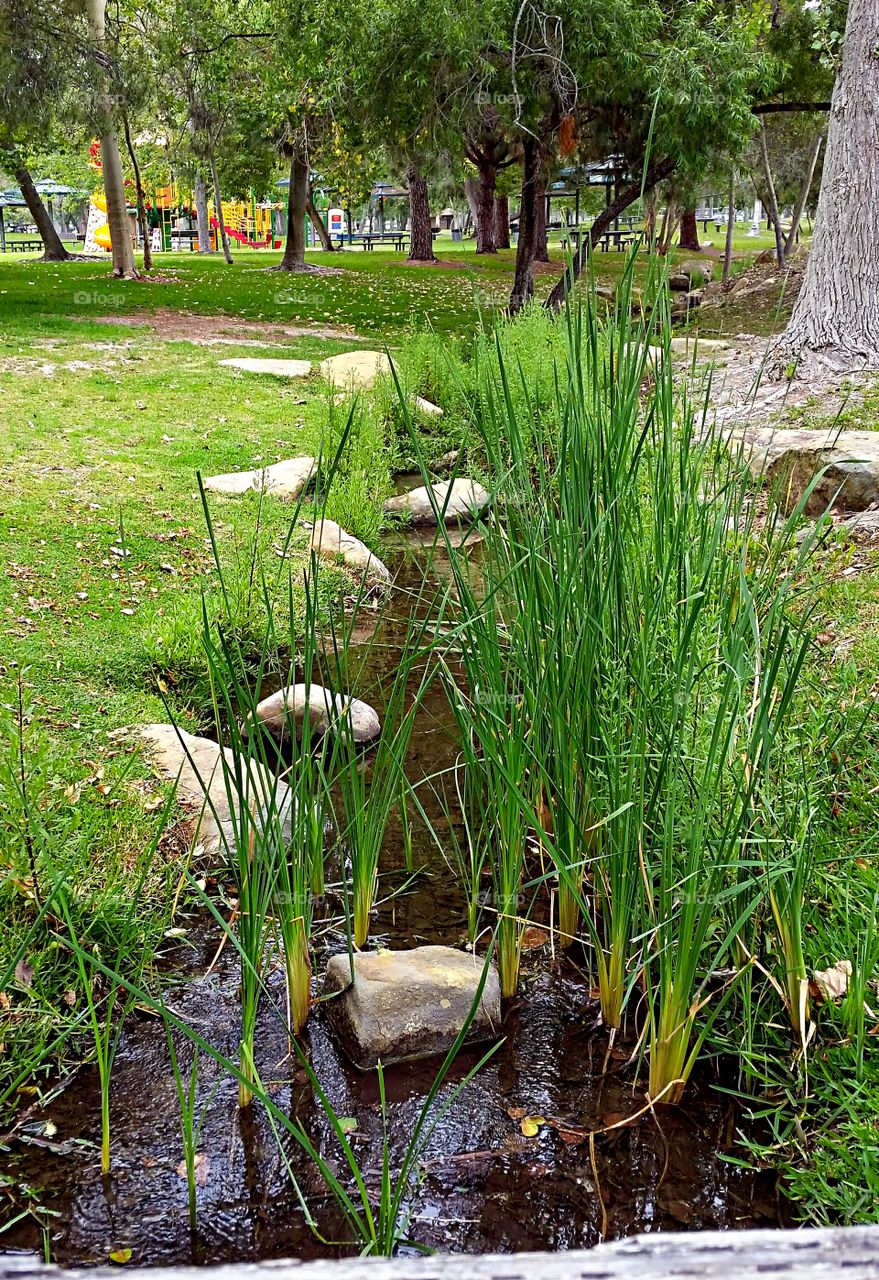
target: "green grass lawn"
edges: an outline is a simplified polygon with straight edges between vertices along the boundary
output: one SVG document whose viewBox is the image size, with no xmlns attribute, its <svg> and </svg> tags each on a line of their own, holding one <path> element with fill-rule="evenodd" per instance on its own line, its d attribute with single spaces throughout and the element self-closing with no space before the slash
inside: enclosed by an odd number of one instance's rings
<svg viewBox="0 0 879 1280">
<path fill-rule="evenodd" d="M 84 321 L 94 316 L 122 316 L 165 309 L 201 315 L 224 315 L 277 323 L 349 326 L 366 335 L 382 335 L 387 343 L 411 327 L 429 326 L 438 332 L 468 333 L 480 316 L 487 316 L 506 305 L 512 283 L 515 249 L 477 256 L 473 242 L 455 243 L 441 236 L 435 241 L 435 250 L 444 267 L 409 266 L 404 255 L 384 250 L 363 251 L 355 248 L 333 253 L 308 251 L 308 264 L 336 268 L 341 274 L 321 276 L 276 274 L 268 270 L 282 256 L 277 251 L 237 250 L 231 271 L 220 257 L 181 252 L 155 255 L 153 277 L 139 281 L 115 281 L 110 278 L 109 261 L 45 265 L 17 255 L 0 256 L 0 326 L 11 310 L 16 313 L 16 333 L 28 329 L 48 337 L 68 318 Z M 554 232 L 549 250 L 555 265 L 538 271 L 535 286 L 537 298 L 546 297 L 562 269 L 565 255 Z M 614 284 L 624 269 L 626 255 L 612 251 L 595 255 L 595 272 L 599 284 Z M 736 251 L 750 256 L 773 243 L 766 233 L 754 241 L 739 235 Z M 694 256 L 676 250 L 671 262 Z"/>
<path fill-rule="evenodd" d="M 205 700 L 198 650 L 200 595 L 217 587 L 195 476 L 256 466 L 321 449 L 333 424 L 327 389 L 318 377 L 284 383 L 220 366 L 226 357 L 279 355 L 314 360 L 360 346 L 395 349 L 419 329 L 467 341 L 480 320 L 497 316 L 511 284 L 514 251 L 477 259 L 472 246 L 439 240 L 437 255 L 455 266 L 408 267 L 400 255 L 380 251 L 309 254 L 309 262 L 341 268 L 341 275 L 278 275 L 265 269 L 279 254 L 236 251 L 234 267 L 192 254 L 158 255 L 153 279 L 131 282 L 111 280 L 108 263 L 43 264 L 17 255 L 0 256 L 0 630 L 0 913 L 0 972 L 12 954 L 34 904 L 21 830 L 19 733 L 23 729 L 26 783 L 40 838 L 64 850 L 86 909 L 104 911 L 110 938 L 133 861 L 156 824 L 155 788 L 137 754 L 116 739 L 119 727 L 168 718 L 168 705 L 191 727 L 204 718 Z M 839 653 L 819 694 L 862 709 L 879 665 L 879 596 L 875 554 L 858 551 L 855 574 L 844 574 L 851 550 L 842 553 L 824 601 Z M 253 556 L 276 568 L 275 550 L 288 533 L 290 508 L 274 500 L 243 499 L 210 501 L 221 556 L 233 582 L 241 583 L 236 624 L 256 637 L 260 618 L 243 582 Z M 37 1058 L 59 1022 L 57 1002 L 21 991 L 26 1012 L 0 1029 L 0 1093 L 29 1057 Z M 868 732 L 847 744 L 845 776 L 853 798 L 848 821 L 863 828 L 873 820 L 878 772 L 874 738 Z M 833 1076 L 848 1069 L 839 1056 L 825 1055 L 813 1077 L 815 1115 L 825 1117 L 836 1107 L 846 1125 L 872 1125 L 876 1110 L 855 1095 L 841 1103 Z M 838 1145 L 798 1176 L 798 1195 L 816 1205 L 832 1168 L 864 1159 L 863 1139 L 856 1153 Z M 153 878 L 154 914 L 143 921 L 144 936 L 155 943 L 166 926 L 167 888 L 178 872 L 172 850 Z M 828 964 L 852 886 L 823 876 Z M 56 951 L 32 955 L 37 988 L 59 997 L 71 973 Z M 613 283 L 624 269 L 624 254 L 607 253 L 596 256 L 598 283 Z M 339 602 L 349 584 L 341 570 L 328 575 L 325 609 Z M 377 443 L 375 499 L 392 460 Z M 874 425 L 875 396 L 860 404 L 857 425 Z M 547 294 L 558 272 L 537 275 L 538 297 Z M 766 236 L 736 245 L 744 254 L 770 244 Z M 871 874 L 857 885 L 858 911 L 875 878 Z M 879 1141 L 870 1168 L 879 1180 Z M 314 332 L 330 327 L 349 331 L 330 337 Z M 879 1098 L 879 1068 L 868 1085 Z M 23 727 L 17 710 L 22 686 Z"/>
</svg>

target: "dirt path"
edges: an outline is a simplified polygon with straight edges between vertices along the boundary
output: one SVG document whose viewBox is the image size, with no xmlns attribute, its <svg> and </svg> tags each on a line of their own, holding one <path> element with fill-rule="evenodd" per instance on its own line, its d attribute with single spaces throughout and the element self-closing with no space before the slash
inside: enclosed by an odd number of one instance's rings
<svg viewBox="0 0 879 1280">
<path fill-rule="evenodd" d="M 253 321 L 219 315 L 202 315 L 163 308 L 147 314 L 115 315 L 88 318 L 88 323 L 137 327 L 151 330 L 160 338 L 171 341 L 187 341 L 197 345 L 261 345 L 283 345 L 285 340 L 308 337 L 332 340 L 349 340 L 353 342 L 370 341 L 347 326 L 290 326 L 271 322 Z M 82 316 L 69 316 L 70 320 L 83 320 Z"/>
</svg>

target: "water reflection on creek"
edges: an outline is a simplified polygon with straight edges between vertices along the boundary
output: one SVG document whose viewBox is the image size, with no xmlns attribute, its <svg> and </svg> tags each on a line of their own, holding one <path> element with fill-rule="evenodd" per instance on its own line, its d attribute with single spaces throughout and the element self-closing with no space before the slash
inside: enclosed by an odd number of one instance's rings
<svg viewBox="0 0 879 1280">
<path fill-rule="evenodd" d="M 605 1227 L 609 1239 L 647 1230 L 745 1227 L 778 1224 L 780 1212 L 774 1179 L 724 1162 L 737 1123 L 733 1104 L 703 1082 L 690 1088 L 686 1104 L 598 1136 L 591 1159 L 587 1132 L 617 1123 L 643 1106 L 629 1047 L 617 1047 L 602 1072 L 607 1046 L 580 954 L 554 958 L 546 946 L 525 950 L 521 993 L 506 1011 L 503 1045 L 447 1112 L 425 1150 L 423 1176 L 413 1195 L 411 1235 L 424 1245 L 459 1252 L 563 1249 L 593 1245 Z M 134 1261 L 148 1264 L 329 1256 L 347 1250 L 320 1241 L 311 1232 L 268 1121 L 257 1104 L 248 1115 L 237 1111 L 237 1086 L 206 1056 L 199 1067 L 199 1099 L 212 1099 L 202 1131 L 198 1233 L 189 1231 L 177 1099 L 162 1028 L 155 1019 L 135 1014 L 129 1019 L 112 1080 L 113 1172 L 106 1185 L 101 1177 L 96 1143 L 100 1129 L 97 1071 L 86 1068 L 48 1110 L 60 1151 L 17 1144 L 3 1157 L 6 1173 L 43 1189 L 42 1201 L 61 1212 L 53 1225 L 52 1259 L 66 1264 L 103 1262 L 114 1249 L 132 1248 Z M 170 943 L 162 962 L 179 981 L 168 1000 L 217 1049 L 234 1060 L 238 1046 L 237 963 L 227 951 L 209 974 L 219 935 L 215 922 L 196 918 L 185 941 Z M 428 870 L 405 894 L 382 903 L 374 932 L 395 947 L 462 941 L 466 921 L 464 895 L 425 831 L 415 828 L 415 860 Z M 380 1173 L 383 1136 L 376 1079 L 356 1073 L 340 1056 L 316 1011 L 306 1035 L 314 1067 L 339 1115 L 357 1118 L 353 1144 L 373 1188 Z M 422 583 L 421 558 L 409 546 L 386 555 L 396 572 L 398 605 L 353 661 L 350 688 L 382 711 L 382 688 L 404 635 L 409 604 Z M 328 1123 L 287 1051 L 286 1034 L 270 1007 L 263 1007 L 256 1053 L 277 1105 L 300 1118 L 325 1156 L 335 1151 Z M 412 781 L 450 767 L 456 758 L 448 705 L 437 684 L 419 714 L 407 768 Z M 416 1062 L 387 1070 L 391 1158 L 401 1156 L 437 1064 Z M 290 1138 L 285 1153 L 326 1241 L 345 1240 L 345 1231 L 319 1177 Z M 23 1221 L 1 1238 L 5 1248 L 40 1248 L 40 1234 L 33 1221 Z M 401 832 L 397 823 L 388 836 L 387 867 L 402 866 Z M 476 1059 L 464 1053 L 443 1090 L 446 1095 Z M 425 808 L 441 830 L 444 818 L 423 787 Z M 522 1118 L 542 1117 L 536 1137 L 522 1135 Z M 273 998 L 283 1003 L 282 973 L 272 974 Z M 434 558 L 434 573 L 442 577 L 443 555 Z M 321 946 L 339 944 L 327 934 Z"/>
</svg>

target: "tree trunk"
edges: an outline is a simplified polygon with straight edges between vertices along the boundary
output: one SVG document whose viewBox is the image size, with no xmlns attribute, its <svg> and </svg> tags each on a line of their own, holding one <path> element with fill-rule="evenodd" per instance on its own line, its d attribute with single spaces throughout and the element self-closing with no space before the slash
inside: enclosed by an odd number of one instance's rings
<svg viewBox="0 0 879 1280">
<path fill-rule="evenodd" d="M 619 190 L 613 201 L 602 210 L 581 240 L 578 252 L 573 258 L 570 270 L 566 270 L 551 292 L 545 304 L 553 313 L 560 310 L 570 290 L 580 275 L 593 250 L 594 245 L 619 215 L 655 186 L 670 176 L 676 166 L 673 159 L 667 158 L 657 162 L 648 169 L 643 180 L 637 180 Z M 633 172 L 637 172 L 641 165 L 633 165 Z"/>
<path fill-rule="evenodd" d="M 658 195 L 655 189 L 645 193 L 644 205 L 645 213 L 645 231 L 647 243 L 652 247 L 656 238 L 656 232 L 658 201 Z"/>
<path fill-rule="evenodd" d="M 538 179 L 535 195 L 535 224 L 534 247 L 534 261 L 549 262 L 547 231 L 546 202 L 546 192 L 545 181 Z"/>
<path fill-rule="evenodd" d="M 815 171 L 824 139 L 823 131 L 817 135 L 797 202 L 793 212 L 791 228 L 785 241 L 784 248 L 785 255 L 789 254 L 796 243 L 803 215 L 811 189 Z"/>
<path fill-rule="evenodd" d="M 680 225 L 679 248 L 699 253 L 701 247 L 698 238 L 698 228 L 695 210 L 687 210 L 681 214 Z"/>
<path fill-rule="evenodd" d="M 478 181 L 472 177 L 466 177 L 464 183 L 464 191 L 468 206 L 469 212 L 470 223 L 473 229 L 478 229 Z M 469 234 L 470 227 L 465 227 L 465 232 Z"/>
<path fill-rule="evenodd" d="M 13 155 L 13 174 L 44 245 L 43 260 L 55 262 L 71 260 L 72 256 L 65 248 L 29 172 L 16 151 Z"/>
<path fill-rule="evenodd" d="M 679 219 L 678 207 L 675 200 L 671 199 L 666 204 L 656 246 L 657 251 L 661 256 L 666 256 L 670 250 Z"/>
<path fill-rule="evenodd" d="M 505 195 L 496 195 L 494 208 L 495 242 L 497 249 L 510 249 L 510 227 L 509 198 Z"/>
<path fill-rule="evenodd" d="M 116 131 L 112 130 L 103 134 L 101 138 L 101 153 L 108 226 L 111 240 L 114 277 L 137 279 L 124 186 L 123 174 Z"/>
<path fill-rule="evenodd" d="M 762 163 L 767 193 L 767 212 L 775 234 L 777 263 L 780 267 L 784 267 L 785 255 L 785 248 L 775 187 L 769 155 L 767 133 L 764 121 L 761 117 L 760 127 Z"/>
<path fill-rule="evenodd" d="M 297 150 L 291 160 L 290 183 L 288 191 L 288 218 L 284 253 L 281 261 L 276 270 L 283 271 L 300 271 L 305 269 L 305 222 L 309 180 L 309 166 L 304 154 Z"/>
<path fill-rule="evenodd" d="M 143 244 L 143 266 L 145 271 L 150 271 L 152 267 L 152 257 L 149 228 L 146 214 L 145 201 L 140 170 L 131 136 L 127 111 L 123 116 L 124 135 L 127 149 L 134 173 L 136 196 L 137 217 Z"/>
<path fill-rule="evenodd" d="M 733 167 L 730 176 L 728 207 L 728 218 L 726 231 L 722 283 L 725 288 L 730 281 L 736 206 L 735 202 L 736 172 Z"/>
<path fill-rule="evenodd" d="M 879 366 L 879 107 L 879 58 L 879 11 L 874 0 L 850 0 L 841 66 L 833 94 L 825 159 L 813 239 L 803 282 L 791 319 L 780 344 L 780 363 L 817 353 L 843 367 Z"/>
<path fill-rule="evenodd" d="M 116 130 L 113 124 L 108 96 L 102 84 L 98 109 L 100 120 L 100 140 L 103 182 L 107 209 L 107 219 L 112 249 L 113 277 L 137 279 L 124 187 L 123 173 Z M 101 83 L 105 77 L 103 66 L 107 57 L 105 21 L 106 0 L 88 0 L 87 11 L 90 36 L 100 57 L 95 59 Z"/>
<path fill-rule="evenodd" d="M 407 167 L 407 185 L 409 194 L 411 231 L 409 261 L 435 261 L 430 211 L 429 196 L 427 183 L 414 162 L 410 162 Z"/>
<path fill-rule="evenodd" d="M 496 165 L 484 160 L 479 164 L 479 177 L 476 228 L 477 232 L 476 254 L 493 254 L 497 252 L 495 229 L 495 192 L 497 173 Z"/>
<path fill-rule="evenodd" d="M 221 189 L 215 156 L 211 153 L 209 164 L 213 189 L 215 207 L 224 259 L 228 265 L 234 265 L 222 207 Z"/>
<path fill-rule="evenodd" d="M 523 175 L 519 217 L 519 232 L 514 280 L 508 308 L 509 315 L 517 315 L 533 297 L 533 265 L 535 250 L 540 183 L 539 179 L 541 159 L 539 142 L 533 136 L 527 135 L 523 141 L 522 156 Z"/>
<path fill-rule="evenodd" d="M 335 252 L 334 247 L 325 223 L 321 214 L 317 209 L 314 203 L 313 194 L 309 186 L 306 204 L 306 211 L 316 231 L 324 251 Z"/>
<path fill-rule="evenodd" d="M 213 253 L 213 248 L 211 243 L 207 201 L 207 190 L 203 175 L 200 169 L 196 173 L 194 183 L 194 194 L 198 239 L 198 251 L 202 254 L 208 254 Z"/>
</svg>

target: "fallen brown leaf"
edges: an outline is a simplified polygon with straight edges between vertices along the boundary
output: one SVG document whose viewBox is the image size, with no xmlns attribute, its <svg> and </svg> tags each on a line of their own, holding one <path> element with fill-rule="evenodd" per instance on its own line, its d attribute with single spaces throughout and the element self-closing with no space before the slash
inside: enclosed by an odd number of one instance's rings
<svg viewBox="0 0 879 1280">
<path fill-rule="evenodd" d="M 852 970 L 852 964 L 847 960 L 840 960 L 834 965 L 824 970 L 816 971 L 810 984 L 810 993 L 817 1002 L 822 1003 L 842 999 L 846 994 Z"/>
</svg>

